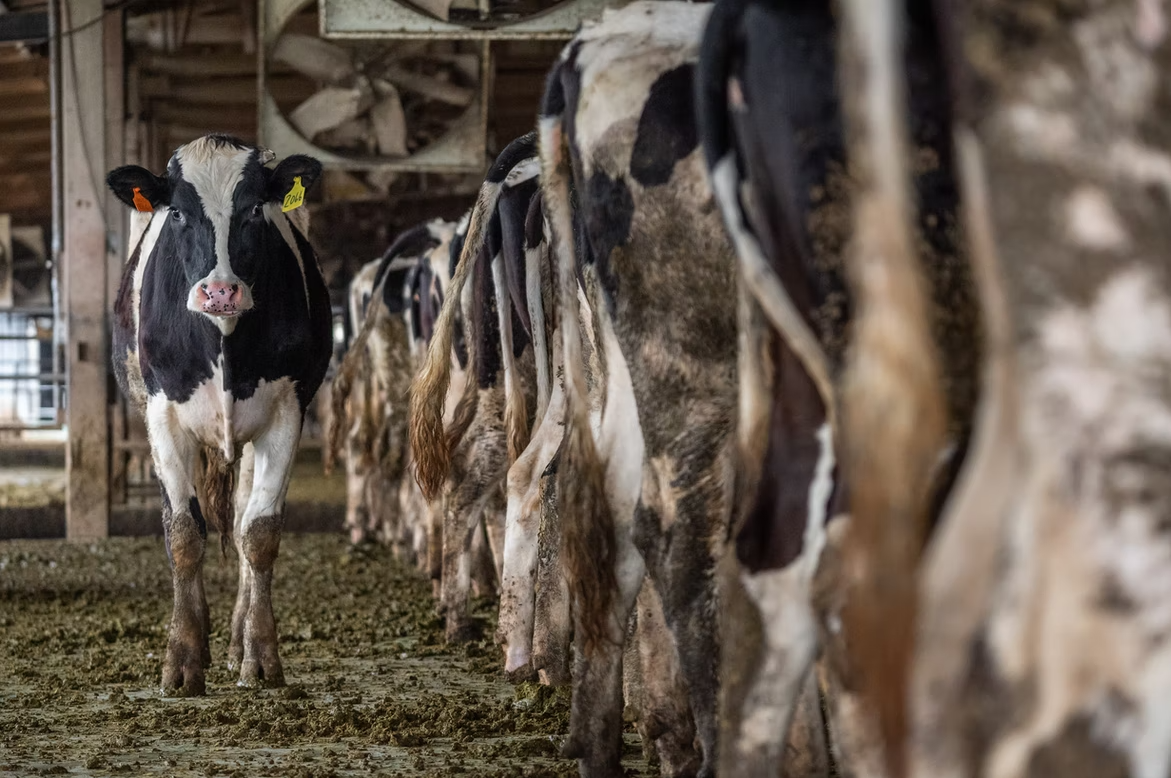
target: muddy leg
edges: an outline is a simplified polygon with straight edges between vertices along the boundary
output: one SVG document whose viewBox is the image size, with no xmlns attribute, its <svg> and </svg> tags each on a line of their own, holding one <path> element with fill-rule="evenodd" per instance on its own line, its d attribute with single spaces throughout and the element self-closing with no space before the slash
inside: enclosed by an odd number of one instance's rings
<svg viewBox="0 0 1171 778">
<path fill-rule="evenodd" d="M 346 513 L 345 524 L 351 544 L 360 544 L 367 538 L 367 525 L 369 521 L 369 509 L 366 501 L 367 467 L 362 464 L 362 453 L 355 447 L 352 433 L 346 444 Z"/>
<path fill-rule="evenodd" d="M 481 514 L 481 520 L 471 531 L 471 545 L 470 550 L 472 594 L 477 597 L 490 597 L 494 595 L 496 590 L 496 576 L 488 534 L 487 525 L 493 522 L 492 515 L 495 511 L 487 507 Z"/>
<path fill-rule="evenodd" d="M 556 500 L 555 461 L 540 479 L 541 500 L 540 523 L 537 541 L 537 570 L 533 638 L 533 664 L 543 684 L 557 686 L 568 684 L 571 680 L 569 663 L 571 631 L 570 595 L 560 558 L 561 529 Z"/>
<path fill-rule="evenodd" d="M 434 598 L 439 599 L 441 594 L 441 585 L 443 562 L 443 539 L 444 521 L 446 513 L 445 506 L 448 497 L 442 497 L 431 502 L 427 506 L 427 528 L 428 536 L 427 553 L 425 568 L 432 582 L 432 594 Z"/>
<path fill-rule="evenodd" d="M 546 483 L 553 487 L 553 480 L 547 472 L 563 438 L 564 390 L 558 381 L 553 388 L 549 408 L 528 446 L 507 473 L 508 496 L 502 577 L 500 617 L 496 639 L 504 645 L 507 673 L 525 674 L 530 664 L 537 669 L 550 664 L 557 683 L 568 682 L 568 654 L 560 655 L 558 649 L 552 649 L 556 655 L 540 659 L 535 655 L 554 646 L 561 636 L 542 635 L 548 624 L 543 625 L 540 610 L 544 609 L 546 617 L 557 609 L 551 600 L 543 606 L 534 600 L 551 597 L 562 601 L 565 619 L 557 627 L 565 631 L 565 651 L 568 647 L 568 589 L 561 575 L 557 557 L 560 541 L 560 527 L 556 523 L 555 492 L 546 500 Z M 546 507 L 553 505 L 551 526 Z M 555 360 L 561 351 L 555 344 Z M 537 649 L 538 642 L 545 644 L 545 649 Z M 558 566 L 555 572 L 548 565 Z"/>
<path fill-rule="evenodd" d="M 626 630 L 645 572 L 645 565 L 629 538 L 629 524 L 616 526 L 616 534 L 620 541 L 617 551 L 617 574 L 618 588 L 611 613 L 609 634 L 593 648 L 579 647 L 575 654 L 573 686 L 569 734 L 563 753 L 568 758 L 578 757 L 579 773 L 582 778 L 606 778 L 621 774 L 621 761 L 623 717 L 623 654 Z M 579 625 L 577 632 L 583 634 Z"/>
<path fill-rule="evenodd" d="M 703 749 L 703 764 L 698 774 L 702 776 L 714 775 L 716 763 L 719 648 L 715 583 L 714 537 L 726 512 L 720 467 L 679 460 L 671 465 L 671 479 L 657 478 L 665 514 L 675 518 L 656 545 L 666 553 L 653 554 L 649 543 L 639 541 L 650 558 L 657 558 L 651 573 L 662 601 L 663 612 L 677 649 L 681 672 L 686 681 L 697 737 Z M 649 511 L 640 510 L 638 524 L 662 525 Z M 710 441 L 700 448 L 718 457 L 719 442 Z M 640 525 L 639 534 L 648 530 Z"/>
<path fill-rule="evenodd" d="M 472 529 L 479 526 L 480 512 L 475 509 L 474 500 L 468 497 L 474 485 L 466 479 L 445 502 L 443 529 L 442 577 L 440 584 L 440 606 L 445 618 L 445 634 L 447 642 L 462 642 L 470 639 L 472 631 L 469 610 Z"/>
<path fill-rule="evenodd" d="M 290 396 L 289 402 L 280 409 L 270 428 L 255 441 L 255 464 L 253 485 L 239 535 L 239 548 L 243 551 L 241 563 L 249 566 L 251 580 L 247 610 L 243 623 L 243 658 L 241 663 L 239 686 L 280 686 L 284 684 L 283 669 L 278 655 L 277 634 L 271 599 L 273 569 L 278 552 L 283 521 L 283 510 L 292 462 L 298 445 L 302 418 L 296 399 Z"/>
<path fill-rule="evenodd" d="M 817 673 L 809 672 L 802 688 L 785 743 L 785 755 L 782 766 L 781 778 L 828 778 L 831 774 L 829 747 L 826 737 L 826 725 L 822 714 L 821 701 Z"/>
<path fill-rule="evenodd" d="M 661 776 L 695 776 L 701 766 L 701 758 L 694 746 L 696 731 L 689 704 L 687 688 L 681 675 L 678 657 L 664 618 L 662 603 L 652 583 L 648 580 L 644 584 L 638 598 L 637 637 L 642 683 L 639 730 L 646 744 L 652 744 L 659 755 Z"/>
<path fill-rule="evenodd" d="M 194 484 L 198 458 L 197 450 L 190 439 L 177 426 L 164 401 L 148 407 L 147 416 L 156 468 L 162 487 L 162 517 L 168 556 L 171 564 L 173 587 L 173 608 L 163 669 L 162 687 L 164 691 L 177 691 L 184 695 L 201 695 L 205 693 L 205 658 L 208 654 L 207 607 L 202 578 L 202 567 L 206 545 L 206 523 L 199 505 Z"/>
<path fill-rule="evenodd" d="M 244 648 L 243 644 L 244 622 L 248 612 L 248 606 L 251 596 L 251 568 L 247 563 L 241 542 L 244 516 L 248 503 L 254 475 L 255 453 L 254 446 L 250 443 L 244 447 L 240 463 L 234 502 L 233 534 L 238 564 L 238 591 L 232 617 L 228 664 L 229 671 L 238 671 L 243 661 Z"/>
</svg>

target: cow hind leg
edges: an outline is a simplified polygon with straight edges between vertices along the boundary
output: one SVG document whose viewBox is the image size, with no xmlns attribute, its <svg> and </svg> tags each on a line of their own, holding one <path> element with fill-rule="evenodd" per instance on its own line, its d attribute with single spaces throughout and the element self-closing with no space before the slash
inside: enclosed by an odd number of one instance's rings
<svg viewBox="0 0 1171 778">
<path fill-rule="evenodd" d="M 566 685 L 571 681 L 569 661 L 572 625 L 569 589 L 564 576 L 560 556 L 562 537 L 556 502 L 555 468 L 557 463 L 556 458 L 539 480 L 541 496 L 540 519 L 537 541 L 537 562 L 533 636 L 533 666 L 538 672 L 541 683 L 554 686 Z"/>
<path fill-rule="evenodd" d="M 183 432 L 168 423 L 172 417 L 164 404 L 148 411 L 153 453 L 162 488 L 162 517 L 167 550 L 172 570 L 173 592 L 173 608 L 163 666 L 162 688 L 167 692 L 177 692 L 185 696 L 205 694 L 205 662 L 210 659 L 208 643 L 208 612 L 202 577 L 202 568 L 206 544 L 206 523 L 196 495 L 195 479 L 198 463 L 198 450 Z"/>
<path fill-rule="evenodd" d="M 661 461 L 673 474 L 671 478 L 659 478 L 660 504 L 664 512 L 658 519 L 673 516 L 656 545 L 642 534 L 654 534 L 653 510 L 641 510 L 638 524 L 639 544 L 648 558 L 657 560 L 651 566 L 666 621 L 674 640 L 689 694 L 697 738 L 703 750 L 703 764 L 698 775 L 714 775 L 716 760 L 719 650 L 715 580 L 715 542 L 728 513 L 730 479 L 724 471 L 721 453 L 725 448 L 718 437 L 705 432 L 694 413 L 695 428 L 688 434 L 709 437 L 705 442 L 697 437 L 684 441 L 683 449 L 713 457 L 709 462 L 697 462 L 684 459 Z"/>
<path fill-rule="evenodd" d="M 578 758 L 580 778 L 605 778 L 622 774 L 621 767 L 623 712 L 623 658 L 626 630 L 645 572 L 645 565 L 630 541 L 617 548 L 618 589 L 612 602 L 608 634 L 592 645 L 579 646 L 575 654 L 569 736 L 563 749 L 563 755 L 569 758 Z M 576 617 L 580 625 L 580 613 Z"/>
<path fill-rule="evenodd" d="M 652 744 L 659 758 L 661 776 L 695 776 L 701 768 L 701 758 L 694 747 L 696 731 L 690 708 L 686 685 L 680 673 L 679 660 L 664 618 L 662 602 L 653 584 L 647 579 L 638 597 L 637 638 L 642 681 L 639 730 L 645 745 Z"/>
<path fill-rule="evenodd" d="M 291 396 L 278 410 L 270 427 L 254 441 L 255 461 L 252 487 L 239 531 L 238 548 L 241 552 L 241 565 L 248 565 L 250 580 L 246 613 L 242 619 L 233 618 L 243 629 L 232 637 L 243 646 L 239 682 L 240 686 L 282 686 L 284 682 L 283 668 L 278 653 L 277 634 L 271 599 L 273 568 L 278 554 L 283 520 L 283 508 L 293 459 L 298 445 L 302 417 L 295 398 Z"/>
</svg>

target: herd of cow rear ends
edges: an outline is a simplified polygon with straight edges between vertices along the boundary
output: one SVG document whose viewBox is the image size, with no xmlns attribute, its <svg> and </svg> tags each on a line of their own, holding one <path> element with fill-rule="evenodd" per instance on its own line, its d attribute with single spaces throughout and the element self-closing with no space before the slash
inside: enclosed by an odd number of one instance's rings
<svg viewBox="0 0 1171 778">
<path fill-rule="evenodd" d="M 1069 376 L 1114 370 L 1149 376 L 1171 365 L 1171 348 L 1144 340 L 1126 352 L 1098 322 L 1092 351 L 1101 367 L 1046 321 L 1025 320 L 1045 295 L 1014 245 L 1029 217 L 1042 224 L 1053 214 L 995 209 L 989 193 L 1014 191 L 1012 177 L 996 177 L 1015 153 L 1039 169 L 1083 161 L 1070 258 L 1048 259 L 1051 278 L 1075 272 L 1081 252 L 1129 247 L 1124 223 L 1102 191 L 1110 191 L 1109 168 L 1035 146 L 1042 128 L 1058 131 L 1020 106 L 1039 95 L 1064 95 L 1045 45 L 1103 42 L 1137 69 L 1152 65 L 1167 26 L 1137 10 L 1134 22 L 1110 3 L 1055 19 L 1045 36 L 1010 36 L 1004 17 L 944 0 L 718 0 L 714 5 L 640 0 L 589 24 L 566 47 L 550 74 L 534 132 L 512 142 L 492 166 L 470 213 L 457 222 L 433 220 L 403 234 L 353 279 L 348 304 L 354 336 L 332 386 L 327 466 L 344 457 L 348 497 L 346 523 L 352 542 L 377 538 L 430 574 L 451 641 L 475 634 L 469 611 L 472 592 L 497 594 L 503 669 L 514 679 L 573 685 L 571 723 L 563 751 L 585 776 L 621 775 L 622 729 L 631 716 L 665 776 L 1166 776 L 1171 768 L 1171 652 L 1158 615 L 1166 573 L 1127 574 L 1135 545 L 1171 564 L 1171 549 L 1152 506 L 1150 451 L 1161 432 L 1114 434 L 1099 418 L 1123 418 L 1119 408 L 1149 407 L 1151 393 L 1114 391 L 1111 417 L 1055 411 L 1062 358 L 1078 364 Z M 311 186 L 321 167 L 303 156 L 269 167 L 271 153 L 212 135 L 177 150 L 164 178 L 138 168 L 119 168 L 109 184 L 131 206 L 154 212 L 138 248 L 131 254 L 115 312 L 115 365 L 121 386 L 144 412 L 161 481 L 175 603 L 162 684 L 202 694 L 210 657 L 202 572 L 207 517 L 227 537 L 234 488 L 236 546 L 243 559 L 229 661 L 245 683 L 282 683 L 269 590 L 303 410 L 322 380 L 330 346 L 323 283 L 302 223 L 295 188 Z M 1130 453 L 1133 479 L 1084 487 L 1079 462 L 1099 461 L 1095 438 Z M 1037 81 L 1023 95 L 980 57 L 995 45 Z M 1140 139 L 1110 93 L 1085 98 L 1125 141 Z M 1133 287 L 1102 270 L 1097 311 Z M 1140 297 L 1171 318 L 1171 299 L 1156 282 Z M 1042 538 L 1077 550 L 1077 565 L 1045 555 Z M 1144 178 L 1120 156 L 1121 187 Z"/>
</svg>

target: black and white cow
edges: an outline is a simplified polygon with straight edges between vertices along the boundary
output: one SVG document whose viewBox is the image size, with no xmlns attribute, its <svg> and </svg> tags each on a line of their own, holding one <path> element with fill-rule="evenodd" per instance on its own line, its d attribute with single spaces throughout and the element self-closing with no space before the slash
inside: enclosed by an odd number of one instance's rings
<svg viewBox="0 0 1171 778">
<path fill-rule="evenodd" d="M 574 692 L 567 754 L 578 757 L 582 776 L 614 775 L 620 771 L 623 651 L 629 619 L 637 607 L 643 698 L 638 701 L 644 737 L 657 749 L 664 774 L 714 774 L 717 757 L 718 638 L 714 556 L 730 513 L 732 494 L 732 442 L 736 397 L 735 260 L 707 182 L 694 119 L 693 82 L 700 35 L 711 6 L 670 2 L 635 2 L 584 28 L 564 50 L 548 79 L 540 116 L 543 201 L 558 259 L 560 321 L 565 369 L 565 438 L 558 465 L 557 484 L 565 563 L 573 599 L 575 642 Z M 583 345 L 588 339 L 593 352 L 587 363 Z"/>
<path fill-rule="evenodd" d="M 442 489 L 444 504 L 442 596 L 449 640 L 461 637 L 469 630 L 467 598 L 471 569 L 469 552 L 483 521 L 501 577 L 506 539 L 504 485 L 510 464 L 527 444 L 536 372 L 532 357 L 529 314 L 524 277 L 526 216 L 537 189 L 538 164 L 535 132 L 509 143 L 493 164 L 472 211 L 447 296 L 435 326 L 434 338 L 411 391 L 411 447 L 422 492 L 435 500 Z M 449 381 L 459 319 L 468 348 L 469 379 L 450 423 L 445 423 L 443 410 L 450 393 Z"/>
<path fill-rule="evenodd" d="M 229 668 L 239 668 L 241 685 L 284 683 L 271 602 L 272 573 L 279 546 L 285 498 L 305 410 L 323 379 L 331 354 L 331 319 L 328 292 L 311 245 L 283 209 L 297 206 L 322 169 L 313 158 L 295 154 L 269 169 L 273 154 L 230 137 L 212 134 L 178 148 L 161 177 L 137 166 L 120 167 L 109 174 L 106 182 L 121 201 L 140 210 L 154 210 L 150 224 L 126 264 L 115 308 L 113 361 L 118 384 L 145 417 L 162 493 L 164 530 L 173 573 L 174 606 L 163 670 L 163 688 L 204 694 L 206 666 L 210 663 L 208 610 L 201 576 L 208 521 L 220 532 L 224 544 L 232 529 L 232 473 L 248 446 L 254 453 L 250 491 L 235 519 L 235 542 L 240 558 L 240 588 L 233 618 Z"/>
<path fill-rule="evenodd" d="M 410 291 L 432 250 L 449 241 L 455 225 L 438 219 L 417 226 L 399 234 L 380 258 L 364 265 L 351 282 L 349 293 L 349 316 L 354 337 L 340 365 L 331 390 L 332 418 L 326 462 L 328 472 L 344 441 L 347 484 L 347 525 L 351 542 L 358 543 L 381 535 L 384 541 L 395 544 L 397 552 L 404 553 L 408 544 L 397 497 L 398 485 L 406 467 L 406 392 L 412 374 L 411 353 L 412 302 Z"/>
<path fill-rule="evenodd" d="M 912 574 L 929 513 L 931 489 L 946 493 L 963 457 L 977 391 L 980 333 L 976 299 L 960 238 L 943 46 L 929 0 L 895 2 L 881 12 L 851 3 L 840 15 L 829 0 L 720 0 L 705 33 L 698 85 L 698 119 L 714 189 L 740 261 L 741 291 L 740 513 L 735 531 L 733 587 L 743 590 L 747 614 L 724 625 L 729 634 L 745 634 L 744 624 L 759 621 L 761 629 L 726 655 L 722 749 L 723 766 L 750 775 L 773 775 L 784 757 L 784 744 L 762 733 L 786 726 L 819 648 L 827 653 L 830 720 L 840 767 L 880 775 L 883 757 L 872 725 L 855 715 L 863 690 L 877 704 L 891 768 L 896 769 L 905 725 L 905 678 L 914 598 Z M 888 52 L 905 66 L 895 73 L 874 69 L 873 39 L 897 25 L 902 47 Z M 847 589 L 837 564 L 840 539 L 846 538 L 867 583 Z M 873 115 L 862 91 L 908 96 L 909 112 Z M 907 139 L 912 150 L 911 164 L 894 170 Z M 907 121 L 909 139 L 892 133 L 895 117 Z M 741 669 L 752 656 L 761 657 L 753 673 Z M 845 111 L 850 88 L 860 110 Z"/>
</svg>

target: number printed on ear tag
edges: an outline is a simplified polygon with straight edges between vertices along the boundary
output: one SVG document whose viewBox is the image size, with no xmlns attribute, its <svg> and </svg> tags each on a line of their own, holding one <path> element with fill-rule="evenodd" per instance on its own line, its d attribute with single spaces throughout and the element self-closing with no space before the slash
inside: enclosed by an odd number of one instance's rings
<svg viewBox="0 0 1171 778">
<path fill-rule="evenodd" d="M 301 177 L 297 175 L 294 179 L 292 187 L 284 198 L 282 206 L 282 212 L 287 212 L 301 206 L 304 202 L 305 190 L 301 182 Z"/>
<path fill-rule="evenodd" d="M 137 210 L 137 211 L 146 213 L 153 212 L 153 207 L 149 200 L 142 194 L 139 187 L 133 187 L 133 202 Z"/>
</svg>

